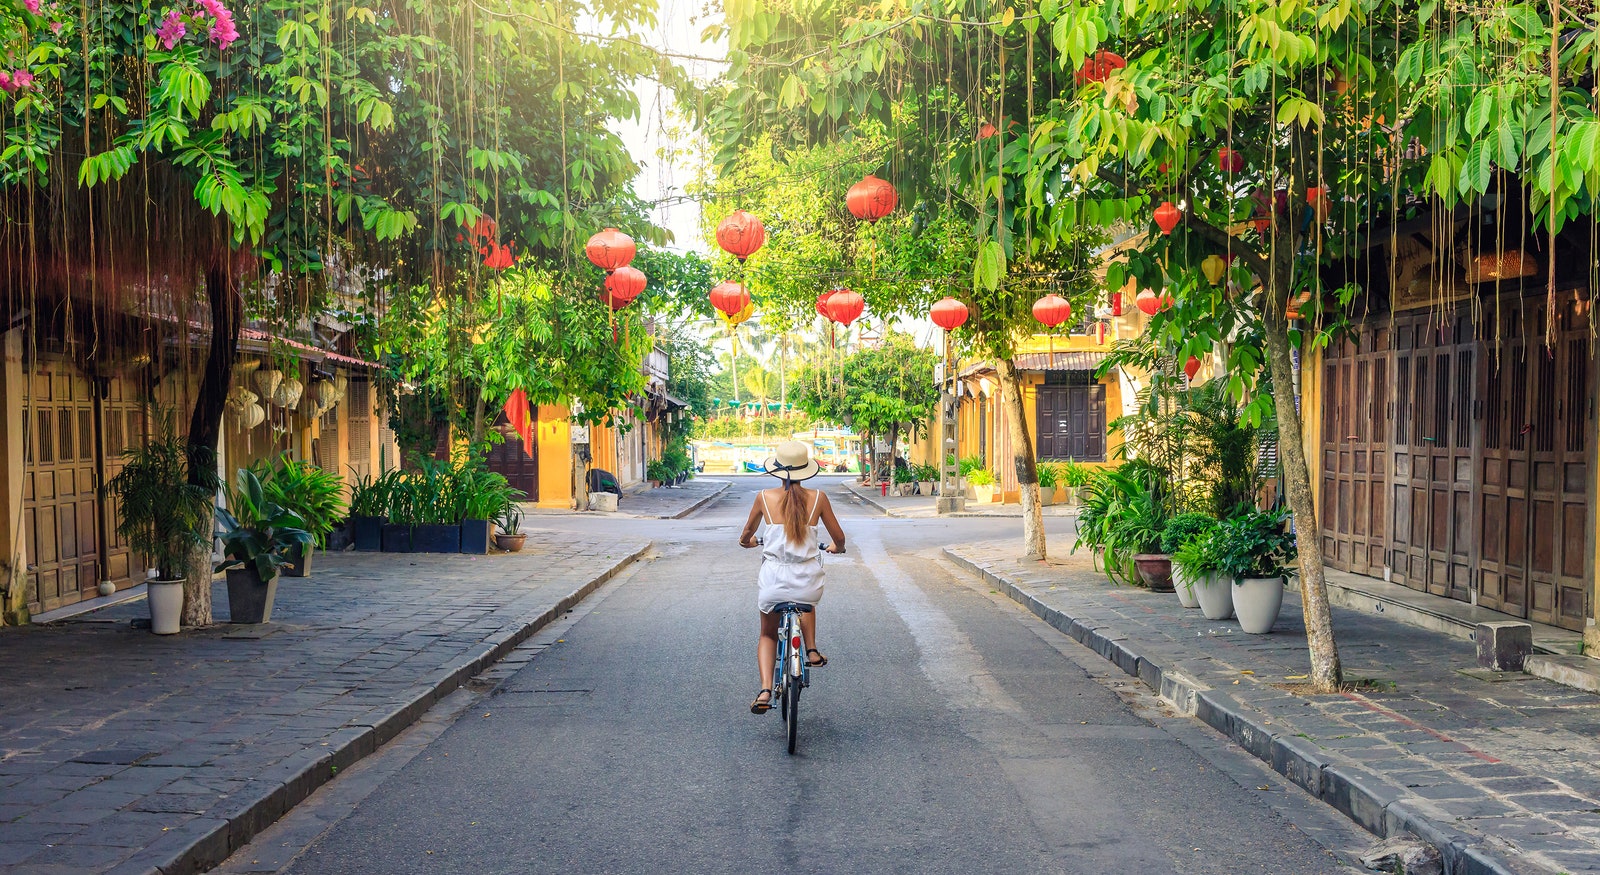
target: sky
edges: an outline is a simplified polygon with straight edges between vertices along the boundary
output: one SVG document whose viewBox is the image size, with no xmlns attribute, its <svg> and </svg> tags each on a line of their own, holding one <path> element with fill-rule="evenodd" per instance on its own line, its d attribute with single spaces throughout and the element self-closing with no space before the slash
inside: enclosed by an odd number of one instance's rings
<svg viewBox="0 0 1600 875">
<path fill-rule="evenodd" d="M 700 207 L 695 201 L 676 200 L 695 179 L 694 155 L 699 152 L 691 141 L 687 122 L 675 114 L 674 95 L 652 81 L 640 80 L 634 84 L 641 110 L 640 119 L 616 122 L 614 127 L 643 169 L 635 182 L 635 192 L 648 201 L 665 201 L 655 213 L 656 222 L 673 234 L 671 249 L 703 251 L 707 250 L 699 235 Z M 659 0 L 658 25 L 653 32 L 641 34 L 642 41 L 664 51 L 710 58 L 723 58 L 726 54 L 725 42 L 703 43 L 700 38 L 705 28 L 721 19 L 720 3 L 715 0 Z M 706 82 L 719 74 L 724 65 L 703 61 L 678 59 L 678 63 L 693 77 Z M 689 154 L 661 156 L 663 148 Z"/>
</svg>

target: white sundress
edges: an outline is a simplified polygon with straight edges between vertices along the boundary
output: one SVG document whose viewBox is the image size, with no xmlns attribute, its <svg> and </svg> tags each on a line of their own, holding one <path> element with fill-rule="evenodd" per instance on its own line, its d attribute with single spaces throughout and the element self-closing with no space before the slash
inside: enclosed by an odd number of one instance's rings
<svg viewBox="0 0 1600 875">
<path fill-rule="evenodd" d="M 824 589 L 820 540 L 815 524 L 809 525 L 804 543 L 797 545 L 790 543 L 782 522 L 772 522 L 762 493 L 762 525 L 761 533 L 763 561 L 758 576 L 758 608 L 763 613 L 769 613 L 777 603 L 794 602 L 815 605 L 821 601 Z M 808 519 L 815 520 L 821 496 L 820 490 L 814 498 Z"/>
</svg>

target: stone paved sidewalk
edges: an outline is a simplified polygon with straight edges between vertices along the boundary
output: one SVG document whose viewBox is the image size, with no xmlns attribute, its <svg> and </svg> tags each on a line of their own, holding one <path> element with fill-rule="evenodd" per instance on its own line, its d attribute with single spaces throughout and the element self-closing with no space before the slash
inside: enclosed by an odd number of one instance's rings
<svg viewBox="0 0 1600 875">
<path fill-rule="evenodd" d="M 371 752 L 419 717 L 432 703 L 493 662 L 648 548 L 646 540 L 578 538 L 534 532 L 523 553 L 486 556 L 342 553 L 316 556 L 312 577 L 281 581 L 272 625 L 232 627 L 224 624 L 165 638 L 131 628 L 129 619 L 149 613 L 141 601 L 56 624 L 3 631 L 0 650 L 8 681 L 0 697 L 0 871 L 42 875 L 110 872 L 172 875 L 202 870 L 220 861 L 339 770 Z M 214 590 L 220 621 L 226 617 L 225 586 Z"/>
<path fill-rule="evenodd" d="M 860 485 L 852 480 L 840 486 L 845 492 L 890 517 L 903 518 L 933 518 L 941 516 L 936 512 L 936 497 L 919 495 L 905 496 L 894 494 L 894 487 L 890 486 L 890 495 L 884 496 L 880 488 Z M 945 517 L 1011 517 L 1020 519 L 1022 515 L 1021 505 L 995 503 L 981 505 L 969 498 L 964 512 L 945 515 Z M 1076 514 L 1076 507 L 1052 505 L 1043 509 L 1044 516 L 1070 517 Z"/>
<path fill-rule="evenodd" d="M 647 488 L 621 495 L 618 511 L 607 516 L 650 519 L 680 519 L 708 505 L 732 485 L 726 480 L 697 477 L 680 486 Z M 573 515 L 581 512 L 568 509 L 537 508 L 526 504 L 523 511 L 527 517 Z"/>
<path fill-rule="evenodd" d="M 1476 667 L 1474 644 L 1376 616 L 1335 607 L 1335 625 L 1346 677 L 1377 682 L 1340 695 L 1308 697 L 1290 689 L 1310 671 L 1299 599 L 1290 591 L 1273 634 L 1248 636 L 1232 621 L 1206 621 L 1199 611 L 1182 609 L 1173 595 L 1110 585 L 1083 555 L 1055 558 L 1044 564 L 1018 561 L 1010 549 L 985 545 L 947 547 L 950 558 L 983 576 L 1049 622 L 1151 685 L 1176 706 L 1216 727 L 1295 782 L 1382 837 L 1410 831 L 1441 847 L 1453 872 L 1600 872 L 1600 697 L 1525 675 L 1504 675 L 1488 681 L 1460 673 Z"/>
</svg>

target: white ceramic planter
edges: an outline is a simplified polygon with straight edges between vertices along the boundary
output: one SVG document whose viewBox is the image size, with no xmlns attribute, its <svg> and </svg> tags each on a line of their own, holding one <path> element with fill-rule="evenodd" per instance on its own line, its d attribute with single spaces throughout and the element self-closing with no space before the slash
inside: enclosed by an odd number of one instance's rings
<svg viewBox="0 0 1600 875">
<path fill-rule="evenodd" d="M 1173 577 L 1174 587 L 1180 604 L 1185 608 L 1196 608 L 1200 607 L 1197 593 L 1199 585 L 1183 567 L 1174 563 L 1173 568 Z"/>
<path fill-rule="evenodd" d="M 1234 615 L 1234 588 L 1230 579 L 1220 574 L 1212 574 L 1201 580 L 1196 581 L 1194 588 L 1200 608 L 1206 619 L 1213 620 L 1225 620 Z"/>
<path fill-rule="evenodd" d="M 1284 579 L 1279 578 L 1250 578 L 1242 579 L 1232 586 L 1234 606 L 1242 631 L 1252 634 L 1265 634 L 1271 631 L 1282 605 L 1284 590 Z"/>
<path fill-rule="evenodd" d="M 152 632 L 161 635 L 178 634 L 181 629 L 181 617 L 183 601 L 183 580 L 168 581 L 151 579 L 146 582 L 147 588 L 147 600 L 150 611 Z"/>
</svg>

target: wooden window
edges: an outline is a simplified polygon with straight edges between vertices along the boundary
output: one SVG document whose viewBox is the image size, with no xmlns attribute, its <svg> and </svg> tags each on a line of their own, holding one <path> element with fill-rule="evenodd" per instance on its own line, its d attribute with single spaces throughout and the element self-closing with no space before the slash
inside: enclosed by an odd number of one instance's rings
<svg viewBox="0 0 1600 875">
<path fill-rule="evenodd" d="M 1083 371 L 1084 385 L 1045 385 L 1036 394 L 1036 451 L 1040 458 L 1085 461 L 1105 461 L 1105 386 L 1087 383 L 1088 373 Z"/>
</svg>

